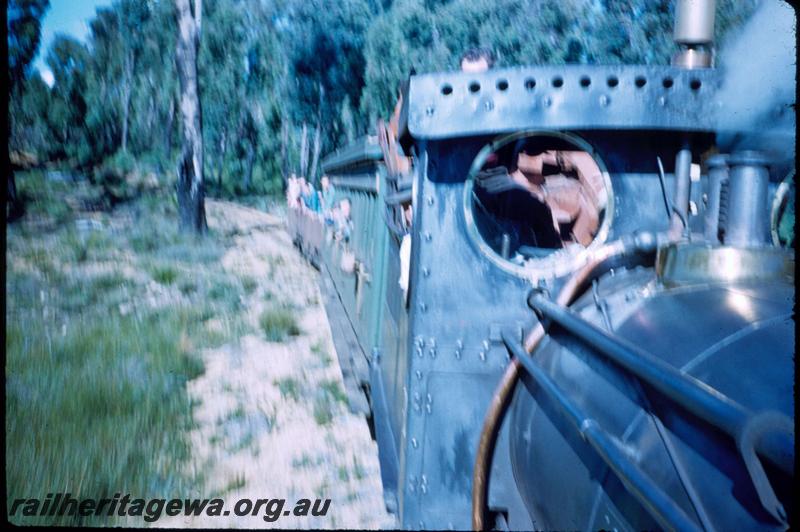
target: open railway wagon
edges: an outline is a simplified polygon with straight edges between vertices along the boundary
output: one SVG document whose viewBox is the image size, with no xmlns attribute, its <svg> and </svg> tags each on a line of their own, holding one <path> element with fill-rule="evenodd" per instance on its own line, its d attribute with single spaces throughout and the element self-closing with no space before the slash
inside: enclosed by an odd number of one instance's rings
<svg viewBox="0 0 800 532">
<path fill-rule="evenodd" d="M 366 409 L 378 444 L 386 506 L 398 514 L 402 527 L 410 529 L 786 529 L 796 516 L 791 489 L 794 476 L 794 251 L 779 230 L 794 207 L 794 118 L 789 101 L 773 101 L 748 124 L 724 125 L 737 108 L 722 98 L 724 74 L 703 64 L 702 45 L 710 45 L 709 2 L 679 2 L 679 12 L 690 21 L 707 18 L 678 40 L 688 47 L 672 66 L 569 66 L 497 69 L 483 73 L 442 73 L 412 76 L 404 96 L 396 138 L 381 131 L 381 142 L 369 136 L 325 159 L 323 166 L 342 196 L 352 200 L 353 237 L 347 246 L 302 212 L 290 213 L 290 230 L 305 253 L 319 265 L 338 352 L 354 408 Z M 504 215 L 480 190 L 483 176 L 531 151 L 584 160 L 571 187 L 585 196 L 589 239 L 578 237 L 574 219 L 555 245 L 532 245 L 519 235 L 538 231 Z M 401 285 L 401 245 L 407 233 L 411 241 L 408 292 Z M 394 149 L 413 158 L 410 170 L 400 172 L 391 160 Z M 403 224 L 403 206 L 413 204 L 411 224 Z M 351 253 L 355 266 L 345 267 L 344 253 Z"/>
</svg>

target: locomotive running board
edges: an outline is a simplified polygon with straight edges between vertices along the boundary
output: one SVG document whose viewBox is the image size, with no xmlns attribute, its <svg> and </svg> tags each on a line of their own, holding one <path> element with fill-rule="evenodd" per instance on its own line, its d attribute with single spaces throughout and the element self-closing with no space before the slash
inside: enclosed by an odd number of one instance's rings
<svg viewBox="0 0 800 532">
<path fill-rule="evenodd" d="M 347 316 L 344 305 L 338 295 L 326 265 L 320 264 L 320 276 L 319 285 L 332 334 L 334 346 L 342 373 L 348 404 L 351 412 L 369 416 L 371 411 L 369 399 L 366 388 L 369 382 L 369 367 L 366 355 L 361 348 L 354 328 Z"/>
</svg>

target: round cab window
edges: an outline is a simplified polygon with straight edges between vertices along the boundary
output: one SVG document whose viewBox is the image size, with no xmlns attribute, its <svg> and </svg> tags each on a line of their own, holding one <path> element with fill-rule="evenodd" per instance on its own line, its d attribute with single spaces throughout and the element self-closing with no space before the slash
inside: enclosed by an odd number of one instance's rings
<svg viewBox="0 0 800 532">
<path fill-rule="evenodd" d="M 564 275 L 581 265 L 590 250 L 604 241 L 607 235 L 613 210 L 613 199 L 609 176 L 603 164 L 593 154 L 591 147 L 579 138 L 570 135 L 549 133 L 512 134 L 485 147 L 473 163 L 466 189 L 465 205 L 469 230 L 476 242 L 488 257 L 502 268 L 525 277 L 541 278 Z"/>
</svg>

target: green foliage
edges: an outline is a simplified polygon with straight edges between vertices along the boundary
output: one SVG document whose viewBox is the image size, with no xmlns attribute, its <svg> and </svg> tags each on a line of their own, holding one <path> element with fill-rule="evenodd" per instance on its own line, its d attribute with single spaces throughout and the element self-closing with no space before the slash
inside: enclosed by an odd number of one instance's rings
<svg viewBox="0 0 800 532">
<path fill-rule="evenodd" d="M 250 295 L 255 291 L 258 286 L 257 280 L 252 277 L 248 276 L 242 276 L 240 280 L 241 280 L 242 286 L 245 292 L 245 294 Z"/>
<path fill-rule="evenodd" d="M 322 381 L 320 386 L 316 391 L 313 404 L 313 415 L 316 423 L 322 426 L 329 425 L 332 421 L 337 408 L 346 405 L 348 401 L 344 392 L 337 381 L 332 380 Z"/>
<path fill-rule="evenodd" d="M 237 309 L 240 305 L 240 291 L 238 286 L 234 283 L 224 278 L 219 278 L 214 281 L 207 291 L 206 296 L 209 300 L 230 309 Z"/>
<path fill-rule="evenodd" d="M 204 142 L 204 172 L 208 194 L 229 198 L 253 195 L 280 195 L 283 173 L 301 171 L 301 131 L 306 128 L 305 172 L 312 169 L 314 131 L 320 126 L 319 155 L 328 153 L 362 134 L 372 132 L 376 118 L 389 116 L 397 98 L 398 88 L 410 73 L 458 69 L 459 56 L 470 46 L 488 47 L 495 53 L 498 67 L 526 64 L 603 63 L 666 64 L 676 49 L 671 39 L 674 0 L 564 0 L 559 2 L 520 0 L 266 0 L 255 2 L 236 0 L 205 0 L 198 63 Z M 36 76 L 17 75 L 11 101 L 11 148 L 37 155 L 40 160 L 61 161 L 67 165 L 97 171 L 112 198 L 127 198 L 130 185 L 119 179 L 131 165 L 128 157 L 167 177 L 162 182 L 175 183 L 176 150 L 181 138 L 177 75 L 174 62 L 176 28 L 172 1 L 117 0 L 99 9 L 91 21 L 87 45 L 60 35 L 45 53 L 55 81 L 51 90 Z M 9 17 L 11 69 L 24 73 L 38 42 L 38 28 L 46 0 L 14 0 L 9 7 L 24 6 L 22 18 Z M 726 33 L 746 20 L 757 0 L 719 0 L 717 11 L 717 38 L 722 43 Z"/>
<path fill-rule="evenodd" d="M 291 377 L 286 377 L 274 381 L 274 384 L 278 387 L 282 397 L 290 399 L 296 402 L 298 402 L 300 398 L 300 383 L 295 379 Z"/>
<path fill-rule="evenodd" d="M 41 22 L 49 6 L 49 0 L 10 0 L 6 8 L 7 20 L 8 44 L 8 67 L 9 79 L 12 83 L 11 90 L 18 83 L 23 81 L 27 76 L 27 69 L 37 53 L 41 37 Z"/>
<path fill-rule="evenodd" d="M 120 491 L 154 497 L 179 496 L 190 482 L 174 474 L 188 458 L 188 443 L 181 434 L 191 424 L 191 407 L 185 392 L 185 382 L 202 373 L 202 364 L 180 339 L 198 326 L 191 312 L 157 312 L 143 316 L 106 313 L 99 320 L 96 314 L 72 314 L 62 327 L 40 318 L 46 307 L 41 303 L 38 290 L 27 290 L 12 280 L 9 295 L 12 310 L 7 317 L 6 449 L 8 454 L 7 481 L 9 495 L 65 491 L 80 499 Z M 26 517 L 24 524 L 113 524 L 108 517 L 79 518 L 66 516 L 44 520 Z M 114 273 L 95 278 L 91 283 L 91 298 L 101 298 L 100 293 L 115 289 L 125 279 Z M 87 284 L 70 294 L 62 290 L 67 299 L 86 292 Z M 65 301 L 66 310 L 74 303 Z"/>
<path fill-rule="evenodd" d="M 188 443 L 192 406 L 185 384 L 204 370 L 199 357 L 201 350 L 233 341 L 250 332 L 238 303 L 243 289 L 238 279 L 231 280 L 219 261 L 224 248 L 212 232 L 200 241 L 176 231 L 175 214 L 163 197 L 145 197 L 119 207 L 112 220 L 122 225 L 104 223 L 89 231 L 78 230 L 73 222 L 54 226 L 39 224 L 43 201 L 66 204 L 75 199 L 64 194 L 76 184 L 47 180 L 40 171 L 20 175 L 20 191 L 26 195 L 46 191 L 30 203 L 31 218 L 9 228 L 7 237 L 6 336 L 6 415 L 7 489 L 10 499 L 41 493 L 69 491 L 77 499 L 124 491 L 143 497 L 182 497 L 199 479 L 188 476 Z M 18 518 L 18 524 L 115 525 L 114 517 L 75 518 L 67 516 L 58 519 Z M 177 287 L 167 290 L 153 285 L 148 273 L 160 283 Z M 217 300 L 207 295 L 224 282 Z M 133 249 L 135 242 L 149 242 L 139 253 Z M 252 436 L 244 435 L 237 443 L 243 447 Z M 264 413 L 271 428 L 275 413 Z M 184 294 L 175 300 L 174 291 Z"/>
<path fill-rule="evenodd" d="M 284 307 L 270 308 L 262 312 L 259 318 L 259 324 L 268 341 L 279 342 L 283 341 L 290 336 L 297 336 L 302 333 L 296 320 L 294 313 L 290 309 Z"/>
<path fill-rule="evenodd" d="M 163 285 L 171 285 L 178 279 L 179 273 L 177 269 L 171 266 L 161 266 L 154 268 L 152 273 L 154 280 Z"/>
<path fill-rule="evenodd" d="M 26 204 L 28 215 L 32 218 L 43 218 L 51 220 L 56 225 L 61 225 L 71 221 L 73 216 L 70 206 L 64 201 L 64 195 L 68 186 L 65 182 L 49 181 L 41 171 L 36 171 L 19 175 L 17 180 L 18 194 Z"/>
<path fill-rule="evenodd" d="M 100 165 L 95 168 L 93 175 L 93 182 L 102 189 L 104 195 L 112 207 L 118 203 L 132 199 L 148 192 L 153 193 L 162 186 L 155 171 L 162 165 L 162 160 L 158 155 L 153 153 L 147 154 L 138 159 L 129 152 L 120 150 L 103 161 Z"/>
<path fill-rule="evenodd" d="M 9 149 L 32 153 L 37 160 L 41 160 L 46 153 L 49 136 L 48 125 L 45 120 L 46 111 L 49 104 L 49 89 L 40 76 L 34 75 L 27 78 L 15 81 L 16 87 L 12 93 L 9 103 L 10 133 L 9 140 Z"/>
<path fill-rule="evenodd" d="M 333 380 L 327 380 L 329 381 L 324 381 L 320 384 L 320 388 L 327 396 L 333 400 L 342 404 L 347 404 L 347 398 L 340 386 L 338 382 Z"/>
<path fill-rule="evenodd" d="M 672 40 L 673 2 L 666 0 L 607 0 L 600 2 L 589 0 L 565 0 L 561 2 L 531 2 L 523 0 L 454 0 L 443 2 L 419 0 L 397 0 L 371 24 L 367 32 L 364 55 L 366 60 L 365 81 L 360 108 L 361 115 L 371 120 L 388 114 L 396 101 L 398 87 L 412 69 L 421 72 L 458 69 L 460 56 L 467 48 L 481 46 L 493 50 L 498 67 L 538 64 L 588 63 L 601 64 L 666 64 L 675 50 Z M 721 7 L 722 27 L 728 28 L 727 19 L 743 20 L 755 5 L 751 0 L 735 6 L 728 0 Z"/>
<path fill-rule="evenodd" d="M 313 416 L 317 424 L 321 426 L 327 426 L 333 421 L 333 412 L 331 403 L 327 397 L 318 395 L 314 400 L 313 407 Z"/>
</svg>

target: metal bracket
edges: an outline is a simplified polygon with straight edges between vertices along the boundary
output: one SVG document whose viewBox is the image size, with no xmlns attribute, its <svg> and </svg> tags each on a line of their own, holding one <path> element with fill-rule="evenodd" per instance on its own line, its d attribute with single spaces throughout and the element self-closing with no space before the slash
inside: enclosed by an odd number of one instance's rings
<svg viewBox="0 0 800 532">
<path fill-rule="evenodd" d="M 782 431 L 794 437 L 794 424 L 786 415 L 774 411 L 766 411 L 750 417 L 744 425 L 737 439 L 737 445 L 763 508 L 783 526 L 788 526 L 787 515 L 785 509 L 778 499 L 767 476 L 755 449 L 757 442 L 766 434 L 773 431 Z"/>
</svg>

